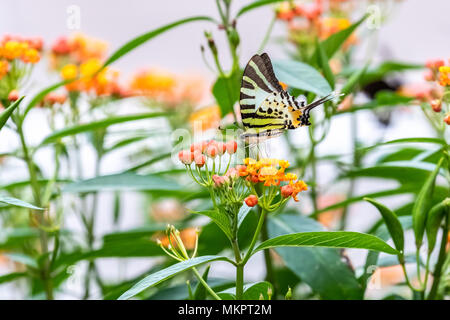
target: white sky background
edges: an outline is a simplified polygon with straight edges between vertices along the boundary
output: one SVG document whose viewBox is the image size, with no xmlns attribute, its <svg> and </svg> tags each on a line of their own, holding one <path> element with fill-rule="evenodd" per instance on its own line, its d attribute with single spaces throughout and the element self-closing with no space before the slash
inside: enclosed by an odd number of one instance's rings
<svg viewBox="0 0 450 320">
<path fill-rule="evenodd" d="M 81 27 L 79 31 L 109 42 L 111 52 L 132 38 L 145 32 L 182 18 L 201 15 L 211 15 L 217 18 L 215 0 L 167 0 L 163 1 L 149 0 L 130 0 L 126 1 L 96 0 L 69 1 L 65 0 L 0 0 L 0 36 L 4 33 L 43 37 L 45 45 L 49 45 L 58 37 L 73 32 L 66 27 L 67 9 L 70 5 L 77 5 L 81 10 Z M 386 59 L 422 63 L 431 58 L 450 58 L 449 23 L 450 0 L 406 0 L 399 3 L 387 22 L 379 31 L 377 51 L 373 53 L 375 61 Z M 117 61 L 113 66 L 121 71 L 126 79 L 135 71 L 145 67 L 157 66 L 176 72 L 198 72 L 211 80 L 214 76 L 205 66 L 200 53 L 200 44 L 206 45 L 203 30 L 212 31 L 223 59 L 229 63 L 228 50 L 222 32 L 217 30 L 211 23 L 195 22 L 177 28 L 153 40 Z M 268 5 L 245 15 L 237 22 L 241 38 L 241 65 L 251 57 L 258 49 L 272 15 L 272 9 Z M 399 112 L 384 136 L 386 140 L 414 136 L 428 136 L 432 133 L 420 112 Z M 329 135 L 319 149 L 320 153 L 348 152 L 350 148 L 349 119 L 342 118 L 334 121 Z M 358 204 L 352 209 L 349 230 L 364 230 L 378 216 L 368 204 Z M 357 117 L 361 126 L 360 139 L 369 144 L 378 137 L 380 128 L 370 114 L 362 114 Z M 142 209 L 135 203 L 136 195 L 128 194 L 127 212 L 133 212 L 121 224 L 126 228 L 139 225 L 143 217 L 133 209 Z M 39 120 L 28 123 L 27 133 L 31 142 L 38 142 L 48 132 L 42 129 Z M 247 280 L 258 280 L 262 273 L 260 256 L 252 260 L 248 268 L 255 268 Z M 273 41 L 265 48 L 272 58 L 282 58 L 286 56 L 284 50 Z M 114 279 L 117 274 L 117 264 L 109 259 L 101 263 L 107 277 Z M 131 276 L 148 265 L 139 259 L 128 264 L 127 275 Z M 108 212 L 100 221 L 97 232 L 102 233 L 112 231 Z M 383 187 L 372 181 L 359 184 L 358 193 Z M 326 183 L 334 173 L 330 168 L 324 167 L 319 170 L 319 179 Z M 103 173 L 117 172 L 119 159 L 105 163 Z M 110 211 L 111 198 L 106 194 L 101 200 L 101 210 Z M 273 34 L 274 38 L 285 34 L 285 25 L 277 22 Z M 36 87 L 40 88 L 54 82 L 42 76 L 36 80 Z M 233 0 L 234 11 L 251 1 Z M 0 286 L 0 298 L 15 296 Z M 386 200 L 387 205 L 401 203 L 404 198 Z M 362 257 L 350 251 L 358 266 L 362 262 Z M 306 139 L 306 131 L 294 133 L 299 140 Z M 421 73 L 410 75 L 411 80 L 421 80 Z M 9 142 L 0 140 L 0 149 L 10 146 Z M 218 267 L 218 274 L 230 273 Z M 278 148 L 277 152 L 284 154 L 283 148 Z M 92 157 L 87 153 L 86 162 Z M 46 155 L 40 155 L 44 160 Z"/>
</svg>

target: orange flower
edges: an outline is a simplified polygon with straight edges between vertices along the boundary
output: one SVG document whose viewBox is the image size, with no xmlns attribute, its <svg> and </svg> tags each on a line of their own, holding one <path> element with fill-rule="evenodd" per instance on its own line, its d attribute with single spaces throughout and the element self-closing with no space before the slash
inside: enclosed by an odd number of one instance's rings
<svg viewBox="0 0 450 320">
<path fill-rule="evenodd" d="M 9 63 L 5 60 L 0 60 L 0 79 L 4 77 L 7 73 L 9 69 Z"/>
<path fill-rule="evenodd" d="M 26 63 L 30 63 L 34 64 L 38 62 L 39 62 L 40 58 L 39 52 L 35 49 L 33 48 L 29 48 L 31 49 L 26 49 L 22 56 L 22 61 L 24 61 Z"/>
<path fill-rule="evenodd" d="M 297 198 L 297 194 L 303 191 L 304 191 L 308 190 L 307 186 L 305 182 L 301 180 L 299 180 L 294 183 L 295 182 L 290 182 L 290 184 L 293 188 L 292 198 L 297 202 L 300 200 Z"/>
<path fill-rule="evenodd" d="M 450 66 L 440 66 L 439 69 L 439 84 L 442 86 L 450 86 L 450 76 L 449 78 L 450 72 Z"/>
<path fill-rule="evenodd" d="M 189 118 L 189 122 L 192 128 L 199 128 L 204 131 L 211 129 L 217 129 L 220 124 L 220 110 L 217 105 L 213 105 L 208 107 L 202 108 L 192 113 Z"/>
</svg>

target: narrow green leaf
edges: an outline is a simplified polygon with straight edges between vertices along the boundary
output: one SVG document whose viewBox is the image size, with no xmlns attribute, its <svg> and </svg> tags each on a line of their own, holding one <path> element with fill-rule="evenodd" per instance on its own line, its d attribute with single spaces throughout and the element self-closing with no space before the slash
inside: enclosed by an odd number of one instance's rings
<svg viewBox="0 0 450 320">
<path fill-rule="evenodd" d="M 146 119 L 160 117 L 168 115 L 168 113 L 162 112 L 155 112 L 153 113 L 149 113 L 119 116 L 115 117 L 111 117 L 104 119 L 74 126 L 56 131 L 48 136 L 41 142 L 41 146 L 54 142 L 59 139 L 64 137 L 73 135 L 89 131 L 105 128 L 110 126 L 116 124 L 133 121 Z"/>
<path fill-rule="evenodd" d="M 145 175 L 140 175 L 133 173 L 127 172 L 125 173 L 101 176 L 69 184 L 62 189 L 63 192 L 76 192 L 81 193 L 103 191 L 117 191 L 121 190 L 144 191 L 153 191 L 180 192 L 185 189 L 175 181 L 153 174 Z"/>
<path fill-rule="evenodd" d="M 238 12 L 236 16 L 236 18 L 240 17 L 241 15 L 259 7 L 272 4 L 278 2 L 283 2 L 286 0 L 256 0 L 258 1 L 254 1 L 248 5 L 245 6 L 241 8 Z"/>
<path fill-rule="evenodd" d="M 364 200 L 370 203 L 376 207 L 382 216 L 393 240 L 396 248 L 398 251 L 402 252 L 404 248 L 404 234 L 402 226 L 395 213 L 388 208 L 382 204 L 373 199 L 369 198 L 364 198 Z"/>
<path fill-rule="evenodd" d="M 192 213 L 204 215 L 208 217 L 216 223 L 229 239 L 231 239 L 232 235 L 230 224 L 228 217 L 217 209 L 212 209 L 214 210 L 196 211 L 189 211 Z"/>
<path fill-rule="evenodd" d="M 345 96 L 352 92 L 355 87 L 361 78 L 362 78 L 366 71 L 369 65 L 369 63 L 367 63 L 362 69 L 358 70 L 353 74 L 351 76 L 349 79 L 342 88 L 341 90 L 341 94 L 345 94 L 343 95 Z"/>
<path fill-rule="evenodd" d="M 148 288 L 156 285 L 182 272 L 205 263 L 221 260 L 225 260 L 227 258 L 220 256 L 203 256 L 180 262 L 162 270 L 152 274 L 146 277 L 133 286 L 133 287 L 122 294 L 119 298 L 119 300 L 124 300 L 129 299 L 133 297 Z"/>
<path fill-rule="evenodd" d="M 345 231 L 328 232 L 324 231 L 322 232 L 305 232 L 283 235 L 265 241 L 258 246 L 255 250 L 255 252 L 271 248 L 280 247 L 317 247 L 340 248 L 350 248 L 365 249 L 383 252 L 390 254 L 400 254 L 397 250 L 391 247 L 384 241 L 372 235 L 355 232 Z"/>
<path fill-rule="evenodd" d="M 347 28 L 331 35 L 321 43 L 328 59 L 331 59 L 334 55 L 344 43 L 356 29 L 369 15 L 365 15 L 359 20 Z M 313 54 L 312 61 L 317 61 L 318 54 L 317 51 Z"/>
<path fill-rule="evenodd" d="M 252 209 L 253 208 L 249 207 L 244 203 L 240 209 L 238 213 L 238 228 L 240 227 L 243 221 L 244 221 L 248 214 Z"/>
<path fill-rule="evenodd" d="M 446 198 L 446 199 L 439 203 L 434 206 L 430 211 L 426 220 L 426 231 L 428 243 L 428 252 L 431 253 L 435 247 L 437 235 L 440 226 L 442 221 L 450 212 L 449 210 L 450 206 L 450 198 Z"/>
<path fill-rule="evenodd" d="M 37 261 L 32 257 L 28 255 L 20 253 L 9 253 L 5 255 L 13 261 L 23 264 L 36 269 L 39 268 Z"/>
<path fill-rule="evenodd" d="M 421 246 L 423 240 L 423 236 L 425 229 L 425 225 L 427 217 L 428 212 L 431 206 L 431 202 L 435 186 L 435 181 L 438 174 L 440 168 L 445 158 L 441 158 L 433 171 L 428 177 L 422 187 L 416 199 L 412 212 L 413 224 L 413 228 L 417 247 Z"/>
<path fill-rule="evenodd" d="M 167 153 L 161 154 L 154 157 L 150 159 L 127 170 L 129 172 L 137 171 L 138 170 L 144 168 L 160 161 L 169 158 L 173 154 L 169 152 Z"/>
<path fill-rule="evenodd" d="M 26 202 L 19 199 L 13 198 L 14 197 L 2 196 L 0 194 L 0 203 L 4 203 L 15 206 L 20 207 L 22 207 L 37 210 L 45 210 L 42 208 L 40 208 Z"/>
<path fill-rule="evenodd" d="M 334 89 L 335 85 L 335 83 L 334 76 L 329 64 L 329 60 L 324 49 L 318 40 L 316 44 L 319 55 L 319 65 L 321 68 L 325 77 L 329 84 L 332 89 Z"/>
<path fill-rule="evenodd" d="M 167 31 L 183 24 L 196 21 L 214 21 L 211 17 L 205 16 L 197 16 L 183 19 L 166 25 L 143 34 L 131 40 L 122 46 L 113 53 L 105 62 L 104 67 L 109 65 L 117 60 L 129 52 L 138 47 L 146 42 Z"/>
<path fill-rule="evenodd" d="M 304 63 L 292 60 L 274 60 L 273 63 L 274 70 L 279 80 L 286 84 L 290 87 L 307 91 L 322 96 L 328 95 L 332 90 L 332 89 L 326 79 L 315 69 L 309 65 Z"/>
<path fill-rule="evenodd" d="M 11 273 L 0 276 L 0 284 L 1 284 L 23 278 L 27 276 L 27 273 L 25 272 L 14 272 L 12 273 Z"/>
<path fill-rule="evenodd" d="M 21 97 L 13 103 L 0 113 L 0 130 L 1 130 L 14 111 L 20 104 L 24 97 Z"/>
</svg>

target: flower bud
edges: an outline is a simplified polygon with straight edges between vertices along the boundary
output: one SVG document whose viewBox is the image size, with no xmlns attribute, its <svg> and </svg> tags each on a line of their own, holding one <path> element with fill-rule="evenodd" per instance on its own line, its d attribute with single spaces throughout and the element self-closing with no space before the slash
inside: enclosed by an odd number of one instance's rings
<svg viewBox="0 0 450 320">
<path fill-rule="evenodd" d="M 194 154 L 194 159 L 195 163 L 199 168 L 203 167 L 206 161 L 205 156 L 202 154 L 201 154 L 197 153 L 199 154 Z"/>
<path fill-rule="evenodd" d="M 18 90 L 14 90 L 10 91 L 10 92 L 8 96 L 8 100 L 12 102 L 17 101 L 19 98 L 19 94 Z"/>
<path fill-rule="evenodd" d="M 254 195 L 249 195 L 251 196 L 246 197 L 244 201 L 245 201 L 246 205 L 249 207 L 255 207 L 253 206 L 257 205 L 258 201 L 258 197 Z"/>
<path fill-rule="evenodd" d="M 450 113 L 449 113 L 445 116 L 444 121 L 447 125 L 450 125 Z"/>
<path fill-rule="evenodd" d="M 183 150 L 179 152 L 178 157 L 180 161 L 184 164 L 189 165 L 193 162 L 194 158 L 194 154 L 188 150 Z"/>
<path fill-rule="evenodd" d="M 207 147 L 206 152 L 209 158 L 215 158 L 217 156 L 218 152 L 218 148 L 215 142 L 211 142 Z"/>
<path fill-rule="evenodd" d="M 217 142 L 218 153 L 220 156 L 224 154 L 226 152 L 227 148 L 225 143 L 221 142 Z"/>
<path fill-rule="evenodd" d="M 287 198 L 291 196 L 294 191 L 293 187 L 290 185 L 285 185 L 280 188 L 281 192 L 281 196 L 284 198 Z"/>
<path fill-rule="evenodd" d="M 442 108 L 442 105 L 440 100 L 439 99 L 435 99 L 430 102 L 431 107 L 434 112 L 441 112 Z"/>
<path fill-rule="evenodd" d="M 429 81 L 433 81 L 434 79 L 433 71 L 432 73 L 429 69 L 426 73 L 425 71 L 424 78 L 424 80 Z"/>
<path fill-rule="evenodd" d="M 230 155 L 235 153 L 237 150 L 237 142 L 233 140 L 226 142 L 226 147 L 227 151 Z"/>
<path fill-rule="evenodd" d="M 220 187 L 224 185 L 225 184 L 225 180 L 224 177 L 217 175 L 213 175 L 212 178 L 214 182 L 215 187 Z"/>
</svg>

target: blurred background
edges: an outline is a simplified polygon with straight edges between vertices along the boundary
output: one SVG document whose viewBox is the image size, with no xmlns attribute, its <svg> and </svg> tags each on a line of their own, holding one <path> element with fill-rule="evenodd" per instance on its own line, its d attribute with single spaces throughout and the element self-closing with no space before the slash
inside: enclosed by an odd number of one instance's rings
<svg viewBox="0 0 450 320">
<path fill-rule="evenodd" d="M 0 33 L 42 37 L 45 45 L 52 43 L 60 36 L 80 32 L 107 42 L 110 53 L 132 38 L 144 32 L 179 19 L 196 15 L 217 15 L 215 1 L 184 1 L 180 0 L 152 1 L 137 0 L 123 1 L 98 0 L 94 1 L 41 0 L 37 2 L 28 0 L 2 0 L 0 6 Z M 374 63 L 386 60 L 397 60 L 410 63 L 424 64 L 428 59 L 449 57 L 450 47 L 448 36 L 450 21 L 445 13 L 450 11 L 450 2 L 442 0 L 423 1 L 419 0 L 397 1 L 387 20 L 382 25 L 376 37 L 376 45 L 361 46 L 356 54 L 356 64 L 363 65 L 369 55 Z M 223 35 L 209 23 L 197 22 L 177 28 L 146 44 L 114 63 L 113 67 L 119 70 L 123 79 L 129 79 L 136 71 L 146 67 L 156 67 L 176 73 L 197 74 L 210 86 L 216 77 L 206 66 L 201 55 L 200 46 L 205 43 L 204 31 L 210 31 L 214 34 L 221 58 L 226 64 L 231 62 Z M 359 138 L 366 146 L 376 142 L 381 136 L 386 140 L 407 137 L 432 136 L 433 132 L 418 108 L 396 108 L 388 126 L 381 125 L 370 112 L 358 112 Z M 241 35 L 240 60 L 242 66 L 257 50 L 263 39 L 267 26 L 273 15 L 273 7 L 265 6 L 248 14 L 236 25 Z M 330 132 L 318 150 L 318 154 L 350 154 L 352 146 L 349 138 L 350 128 L 348 117 L 339 117 L 332 122 Z M 153 263 L 151 258 L 134 259 L 99 259 L 99 268 L 105 278 L 130 278 L 144 271 Z M 150 204 L 138 193 L 124 192 L 123 210 L 127 213 L 120 220 L 120 230 L 141 226 L 150 210 Z M 378 213 L 369 204 L 359 203 L 350 207 L 347 230 L 362 231 L 378 219 Z M 109 214 L 113 205 L 112 194 L 101 193 L 98 210 L 99 222 L 96 226 L 96 233 L 100 235 L 112 231 L 113 227 Z M 265 50 L 273 58 L 285 58 L 288 54 L 285 46 L 280 46 L 279 41 L 286 33 L 286 24 L 277 22 Z M 27 125 L 27 137 L 31 144 L 37 143 L 49 133 L 49 129 L 41 126 L 38 114 Z M 341 186 L 326 185 L 337 176 L 332 167 L 321 165 L 318 169 L 318 177 L 321 185 L 326 186 L 326 193 L 338 194 Z M 127 161 L 122 154 L 112 154 L 103 163 L 101 174 L 117 173 L 126 167 Z M 81 263 L 73 270 L 74 276 L 66 285 L 73 294 L 62 294 L 58 298 L 75 298 L 79 292 L 85 265 Z M 248 281 L 260 280 L 264 273 L 262 256 L 256 255 L 250 262 L 245 273 Z M 34 92 L 55 81 L 46 73 L 45 64 L 38 66 L 29 91 Z M 272 157 L 288 157 L 286 145 L 273 138 L 265 147 Z M 12 285 L 1 285 L 0 290 L 0 299 L 21 298 L 23 293 Z M 361 194 L 380 189 L 379 183 L 373 179 L 366 181 L 358 181 L 355 192 Z M 92 150 L 86 149 L 83 158 L 86 170 L 83 177 L 88 178 L 94 175 Z M 78 29 L 69 29 L 67 23 L 74 6 L 80 10 L 80 24 Z M 213 275 L 234 277 L 234 270 L 229 270 L 226 264 L 217 263 L 212 270 Z M 359 251 L 347 250 L 356 268 L 364 263 L 365 254 Z M 16 144 L 6 132 L 0 136 L 0 151 L 9 149 Z M 423 78 L 422 71 L 407 72 L 404 82 L 421 82 Z M 22 172 L 18 169 L 1 173 L 2 183 L 16 179 Z M 50 169 L 53 165 L 51 157 L 43 151 L 36 156 L 41 163 L 47 162 Z M 405 196 L 385 199 L 385 204 L 394 206 L 403 202 Z M 307 138 L 306 130 L 293 133 L 300 146 Z M 79 221 L 69 216 L 64 223 L 76 230 Z M 235 10 L 252 1 L 235 0 L 232 5 Z M 133 110 L 133 105 L 125 101 L 120 103 L 120 110 Z M 10 266 L 0 261 L 0 274 L 8 273 Z M 368 292 L 369 297 L 380 297 L 382 293 L 375 289 Z M 311 212 L 311 205 L 306 201 L 302 204 L 305 212 Z M 206 96 L 203 104 L 213 103 L 213 96 Z M 168 202 L 160 205 L 169 207 L 173 204 Z M 153 122 L 155 129 L 160 124 Z"/>
</svg>

